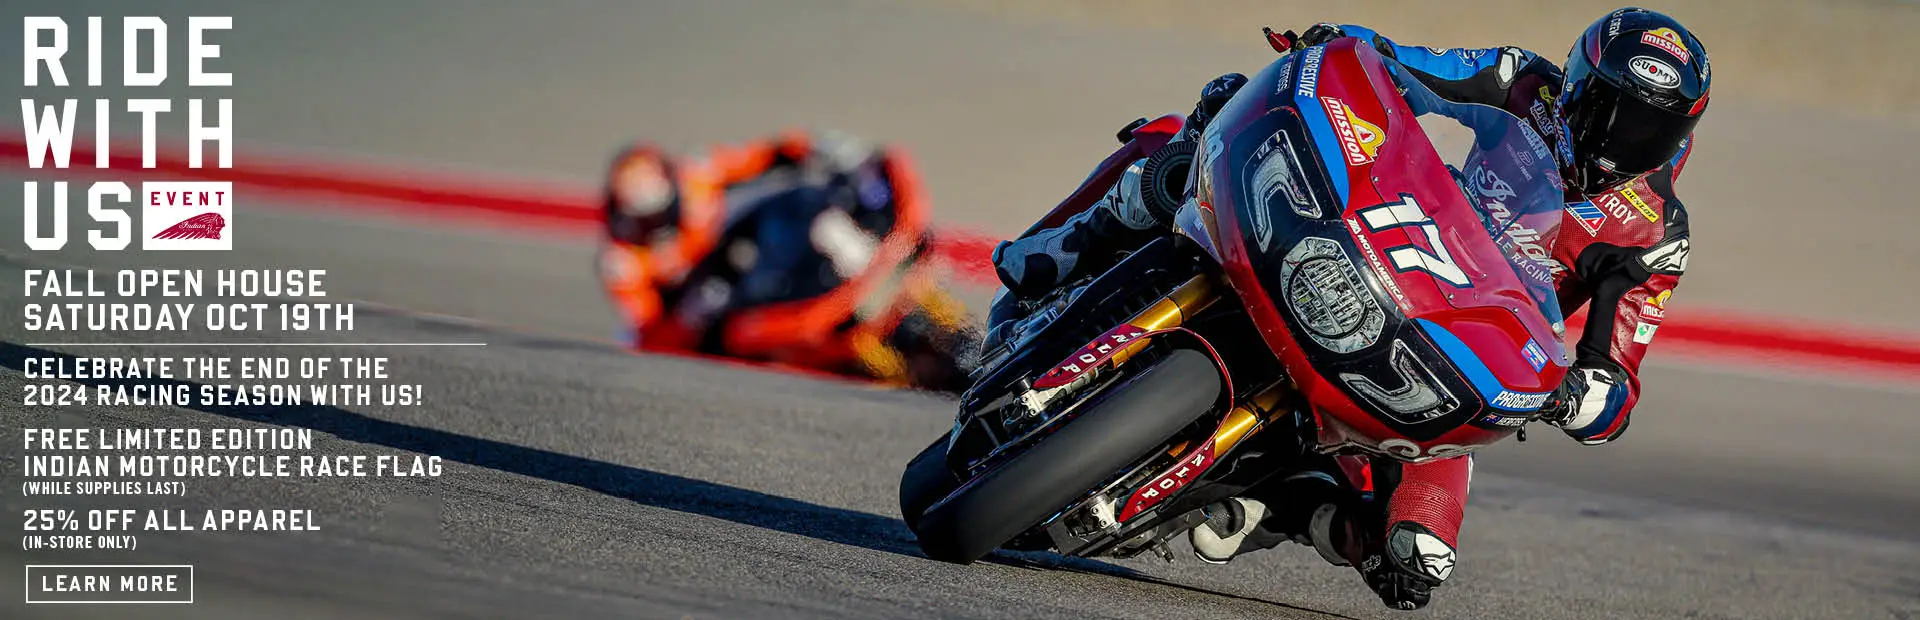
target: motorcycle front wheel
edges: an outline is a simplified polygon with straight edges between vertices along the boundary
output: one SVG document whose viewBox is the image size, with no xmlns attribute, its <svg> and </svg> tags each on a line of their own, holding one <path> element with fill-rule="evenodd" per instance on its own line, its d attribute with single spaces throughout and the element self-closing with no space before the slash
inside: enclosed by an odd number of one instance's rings
<svg viewBox="0 0 1920 620">
<path fill-rule="evenodd" d="M 899 501 L 903 520 L 910 530 L 917 530 L 921 517 L 927 508 L 944 498 L 959 486 L 960 482 L 947 467 L 946 458 L 949 432 L 940 436 L 911 460 L 903 471 L 899 486 Z"/>
<path fill-rule="evenodd" d="M 1214 406 L 1222 388 L 1218 369 L 1205 354 L 1181 348 L 1126 382 L 1109 389 L 1090 409 L 1023 453 L 972 480 L 925 510 L 917 524 L 909 522 L 924 553 L 931 559 L 962 564 L 971 563 L 1048 518 L 1164 446 L 1167 441 Z"/>
</svg>

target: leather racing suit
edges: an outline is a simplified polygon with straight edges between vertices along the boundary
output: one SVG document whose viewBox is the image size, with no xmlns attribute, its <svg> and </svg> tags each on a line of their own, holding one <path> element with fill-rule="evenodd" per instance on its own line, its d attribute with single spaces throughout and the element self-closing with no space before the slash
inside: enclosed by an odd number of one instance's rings
<svg viewBox="0 0 1920 620">
<path fill-rule="evenodd" d="M 1571 311 L 1589 305 L 1587 319 L 1580 338 L 1568 393 L 1577 400 L 1561 427 L 1581 444 L 1600 444 L 1619 437 L 1640 394 L 1639 367 L 1686 265 L 1690 247 L 1688 217 L 1673 188 L 1694 146 L 1690 137 L 1677 155 L 1663 167 L 1601 195 L 1588 198 L 1570 190 L 1560 232 L 1551 253 L 1556 287 L 1562 308 Z M 1560 69 L 1536 54 L 1513 47 L 1444 50 L 1399 45 L 1363 26 L 1341 26 L 1343 33 L 1363 39 L 1407 69 L 1440 96 L 1454 101 L 1494 105 L 1528 120 L 1555 149 L 1563 162 L 1573 156 L 1564 139 L 1566 128 L 1553 108 L 1561 81 Z"/>
<path fill-rule="evenodd" d="M 1569 189 L 1559 239 L 1548 249 L 1561 308 L 1571 312 L 1590 305 L 1571 372 L 1542 415 L 1583 445 L 1605 443 L 1621 436 L 1640 393 L 1639 367 L 1686 264 L 1689 247 L 1688 217 L 1673 187 L 1691 152 L 1691 137 L 1677 156 L 1659 169 L 1599 196 L 1587 197 Z M 1233 506 L 1236 513 L 1251 505 L 1255 514 L 1238 516 L 1245 529 L 1260 528 L 1236 553 L 1292 540 L 1311 543 L 1334 565 L 1353 565 L 1389 606 L 1408 610 L 1425 605 L 1431 590 L 1450 575 L 1471 472 L 1471 458 L 1465 456 L 1416 464 L 1379 461 L 1359 477 L 1371 493 L 1350 498 L 1333 487 L 1334 466 L 1274 483 L 1287 489 L 1248 490 L 1251 497 L 1294 504 L 1273 509 L 1249 501 Z M 997 247 L 992 258 L 1005 288 L 994 302 L 993 323 L 1019 312 L 1019 301 L 1100 269 L 1090 257 L 1170 231 L 1171 214 L 1152 212 L 1139 198 L 1142 159 L 1133 163 L 1102 197 L 1056 226 L 1039 230 Z M 1498 106 L 1530 122 L 1550 143 L 1561 163 L 1572 161 L 1565 123 L 1553 104 L 1563 79 L 1561 69 L 1538 55 L 1518 48 L 1442 49 L 1399 45 L 1363 26 L 1340 26 L 1338 32 L 1367 41 L 1446 100 Z M 1179 135 L 1192 140 L 1206 121 L 1248 80 L 1237 73 L 1210 81 Z M 1088 184 L 1115 178 L 1096 169 Z"/>
<path fill-rule="evenodd" d="M 859 270 L 894 223 L 894 190 L 887 166 L 888 152 L 836 135 L 819 136 L 792 132 L 742 145 L 716 147 L 701 158 L 672 158 L 651 145 L 639 144 L 619 153 L 612 166 L 603 213 L 608 243 L 601 254 L 600 271 L 611 298 L 633 328 L 633 346 L 751 357 L 784 344 L 737 334 L 729 318 L 740 309 L 821 295 Z"/>
</svg>

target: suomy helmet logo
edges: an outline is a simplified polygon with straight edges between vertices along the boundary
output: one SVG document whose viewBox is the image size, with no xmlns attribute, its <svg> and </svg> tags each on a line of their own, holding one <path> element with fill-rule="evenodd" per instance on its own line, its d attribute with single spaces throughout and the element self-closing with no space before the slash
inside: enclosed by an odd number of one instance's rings
<svg viewBox="0 0 1920 620">
<path fill-rule="evenodd" d="M 1673 67 L 1662 61 L 1648 56 L 1637 56 L 1630 59 L 1629 66 L 1634 76 L 1658 88 L 1669 89 L 1677 87 L 1680 83 L 1680 78 L 1678 73 Z"/>
</svg>

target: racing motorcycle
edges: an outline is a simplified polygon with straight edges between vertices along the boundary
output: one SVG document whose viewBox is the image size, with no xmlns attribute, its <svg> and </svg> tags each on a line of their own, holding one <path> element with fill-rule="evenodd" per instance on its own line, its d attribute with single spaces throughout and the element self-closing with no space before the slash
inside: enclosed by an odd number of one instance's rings
<svg viewBox="0 0 1920 620">
<path fill-rule="evenodd" d="M 633 328 L 632 346 L 643 352 L 720 357 L 907 387 L 956 393 L 967 387 L 981 335 L 962 304 L 943 285 L 953 277 L 930 230 L 930 214 L 917 175 L 901 153 L 885 163 L 895 197 L 891 221 L 876 243 L 838 211 L 829 211 L 800 226 L 782 219 L 781 208 L 766 208 L 768 187 L 792 187 L 791 180 L 767 178 L 722 188 L 698 171 L 688 174 L 689 194 L 714 196 L 720 207 L 706 217 L 690 217 L 674 243 L 648 248 L 610 248 L 602 255 L 600 271 L 607 293 L 615 305 L 626 309 L 656 302 L 663 309 Z M 813 273 L 795 273 L 793 290 L 778 297 L 736 301 L 756 253 L 753 243 L 761 230 L 775 230 L 783 241 L 812 244 L 808 260 L 790 266 L 790 270 L 841 269 L 844 256 L 858 257 L 865 262 L 825 290 L 813 290 Z M 666 263 L 688 264 L 678 287 L 660 287 L 646 274 Z M 717 291 L 728 291 L 723 327 L 714 322 L 715 311 L 697 309 L 712 304 Z"/>
<path fill-rule="evenodd" d="M 1098 168 L 1088 184 L 1028 231 L 1057 224 L 1139 157 L 1145 157 L 1144 195 L 1175 214 L 1175 234 L 1137 248 L 1106 271 L 1069 284 L 1041 300 L 984 353 L 951 429 L 908 463 L 900 483 L 900 509 L 926 555 L 938 560 L 968 564 L 998 548 L 1057 551 L 1074 557 L 1133 557 L 1149 550 L 1172 560 L 1166 542 L 1207 520 L 1201 508 L 1261 482 L 1331 460 L 1357 490 L 1401 464 L 1463 455 L 1512 435 L 1531 420 L 1571 365 L 1548 260 L 1561 216 L 1562 182 L 1542 137 L 1520 119 L 1492 107 L 1450 104 L 1388 63 L 1372 48 L 1351 37 L 1279 57 L 1239 91 L 1196 140 L 1177 140 L 1183 117 L 1169 115 L 1122 133 L 1128 145 Z M 1429 132 L 1452 131 L 1473 138 L 1462 159 L 1444 159 Z"/>
</svg>

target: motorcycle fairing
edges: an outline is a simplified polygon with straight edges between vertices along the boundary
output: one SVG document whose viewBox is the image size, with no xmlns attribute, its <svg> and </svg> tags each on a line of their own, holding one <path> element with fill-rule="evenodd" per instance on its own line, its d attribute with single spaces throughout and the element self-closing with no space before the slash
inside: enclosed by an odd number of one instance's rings
<svg viewBox="0 0 1920 620">
<path fill-rule="evenodd" d="M 1203 137 L 1195 181 L 1197 201 L 1188 220 L 1203 222 L 1213 214 L 1211 249 L 1270 347 L 1278 354 L 1321 421 L 1323 446 L 1348 445 L 1413 461 L 1463 453 L 1511 434 L 1513 427 L 1471 422 L 1525 410 L 1556 382 L 1563 367 L 1532 368 L 1524 344 L 1555 337 L 1530 328 L 1547 325 L 1525 287 L 1409 109 L 1378 53 L 1355 39 L 1343 39 L 1302 52 L 1298 62 L 1276 61 L 1221 110 Z M 1275 152 L 1301 164 L 1278 175 Z M 1303 193 L 1310 198 L 1310 209 L 1291 200 Z"/>
<path fill-rule="evenodd" d="M 1315 98 L 1319 96 L 1320 75 L 1329 51 L 1351 49 L 1351 45 L 1337 41 L 1333 44 L 1313 47 L 1303 52 L 1300 72 L 1296 75 L 1287 75 L 1294 107 L 1316 130 L 1313 135 L 1316 147 L 1321 153 L 1340 153 L 1341 149 L 1324 105 Z M 1350 191 L 1348 169 L 1343 166 L 1324 166 L 1324 170 L 1328 177 L 1335 199 L 1333 204 L 1341 205 L 1349 203 Z"/>
</svg>

